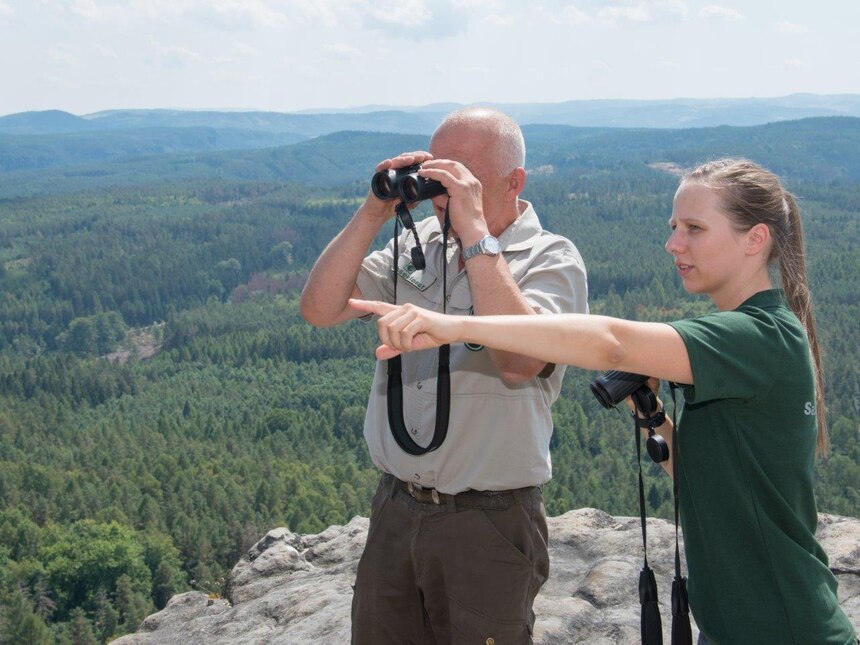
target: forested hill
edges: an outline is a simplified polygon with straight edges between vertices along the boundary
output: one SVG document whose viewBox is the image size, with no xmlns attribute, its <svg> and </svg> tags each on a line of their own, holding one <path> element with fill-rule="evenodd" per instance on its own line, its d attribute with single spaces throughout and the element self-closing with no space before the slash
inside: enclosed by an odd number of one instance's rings
<svg viewBox="0 0 860 645">
<path fill-rule="evenodd" d="M 335 133 L 285 146 L 249 150 L 176 152 L 205 131 L 157 131 L 162 151 L 113 133 L 85 140 L 107 152 L 87 153 L 70 134 L 0 136 L 0 626 L 0 642 L 85 642 L 88 634 L 101 642 L 135 627 L 139 619 L 179 590 L 195 588 L 221 594 L 226 569 L 269 528 L 285 525 L 298 532 L 315 532 L 367 512 L 376 478 L 362 439 L 362 420 L 373 364 L 374 328 L 356 323 L 329 330 L 312 330 L 299 318 L 296 299 L 312 262 L 362 201 L 375 162 L 401 151 L 427 147 L 427 134 Z M 678 168 L 727 153 L 748 156 L 782 173 L 804 208 L 813 289 L 825 356 L 833 455 L 817 467 L 816 491 L 821 511 L 860 517 L 860 340 L 857 322 L 860 317 L 860 119 L 822 118 L 751 127 L 655 131 L 527 126 L 530 174 L 526 192 L 547 228 L 573 238 L 588 265 L 591 311 L 659 321 L 709 310 L 708 302 L 683 294 L 662 246 Z M 550 514 L 588 505 L 620 516 L 635 514 L 634 450 L 625 416 L 600 409 L 587 387 L 594 374 L 569 369 L 554 412 L 553 479 L 545 491 Z M 668 517 L 672 511 L 667 478 L 651 467 L 645 487 L 651 513 Z M 41 168 L 25 170 L 8 162 L 10 151 L 39 150 Z"/>
<path fill-rule="evenodd" d="M 292 181 L 332 187 L 351 181 L 365 181 L 376 162 L 398 150 L 426 149 L 429 139 L 424 135 L 343 131 L 279 147 L 281 132 L 221 131 L 205 128 L 166 128 L 97 133 L 22 136 L 0 135 L 0 197 L 12 197 L 123 185 L 144 185 L 155 182 L 213 178 L 247 181 Z M 860 180 L 860 161 L 855 151 L 860 147 L 860 119 L 847 117 L 809 119 L 750 127 L 722 127 L 679 130 L 638 130 L 542 125 L 525 126 L 529 168 L 540 172 L 579 173 L 597 169 L 612 169 L 622 162 L 645 163 L 670 162 L 686 167 L 714 155 L 743 155 L 754 151 L 758 160 L 782 174 L 801 179 L 828 180 L 837 179 Z"/>
</svg>

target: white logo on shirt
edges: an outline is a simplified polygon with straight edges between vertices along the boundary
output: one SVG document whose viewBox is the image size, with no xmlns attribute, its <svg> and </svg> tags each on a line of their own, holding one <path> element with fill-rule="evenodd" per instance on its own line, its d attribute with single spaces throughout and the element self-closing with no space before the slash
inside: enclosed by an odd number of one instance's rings
<svg viewBox="0 0 860 645">
<path fill-rule="evenodd" d="M 808 416 L 816 416 L 816 407 L 814 403 L 810 402 L 806 402 L 804 409 L 804 414 Z"/>
</svg>

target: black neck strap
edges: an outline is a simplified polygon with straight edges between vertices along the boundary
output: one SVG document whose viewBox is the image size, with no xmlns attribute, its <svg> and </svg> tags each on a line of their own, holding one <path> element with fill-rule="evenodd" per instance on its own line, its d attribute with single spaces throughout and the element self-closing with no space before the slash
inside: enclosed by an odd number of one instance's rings
<svg viewBox="0 0 860 645">
<path fill-rule="evenodd" d="M 654 574 L 648 565 L 647 554 L 646 520 L 644 487 L 641 463 L 641 438 L 640 425 L 636 420 L 640 411 L 650 415 L 656 404 L 656 399 L 651 395 L 646 402 L 633 396 L 636 409 L 634 413 L 634 429 L 636 441 L 639 493 L 640 518 L 642 530 L 644 563 L 639 580 L 640 603 L 642 607 L 641 618 L 641 642 L 645 645 L 662 645 L 662 625 L 659 613 L 657 590 Z M 689 616 L 689 607 L 686 586 L 686 578 L 681 575 L 681 565 L 679 543 L 679 496 L 678 465 L 680 457 L 677 430 L 677 405 L 675 393 L 677 384 L 669 382 L 673 403 L 672 456 L 672 480 L 674 508 L 675 536 L 675 578 L 672 585 L 671 605 L 672 611 L 671 640 L 672 645 L 692 645 L 692 634 Z"/>
<path fill-rule="evenodd" d="M 643 543 L 643 554 L 644 562 L 639 579 L 639 591 L 641 610 L 640 623 L 641 641 L 643 645 L 662 645 L 662 623 L 659 611 L 657 587 L 653 570 L 649 567 L 647 557 L 647 539 L 644 486 L 641 462 L 641 434 L 636 418 L 639 412 L 643 412 L 646 416 L 650 415 L 656 405 L 656 399 L 649 389 L 647 402 L 635 397 L 633 399 L 636 409 L 634 413 L 634 431 L 635 435 L 637 460 L 640 519 Z"/>
<path fill-rule="evenodd" d="M 387 407 L 389 424 L 392 435 L 400 448 L 409 454 L 418 456 L 432 451 L 441 446 L 447 436 L 450 408 L 450 370 L 449 366 L 450 344 L 439 346 L 438 353 L 436 415 L 434 434 L 430 443 L 425 447 L 420 446 L 411 438 L 404 421 L 403 410 L 403 397 L 401 356 L 397 356 L 387 361 Z M 446 314 L 447 302 L 447 253 L 450 222 L 448 208 L 446 204 L 443 232 L 443 277 L 442 312 Z M 399 268 L 399 253 L 400 217 L 395 217 L 394 250 L 394 302 L 397 303 L 397 287 Z M 405 223 L 410 229 L 417 245 L 412 251 L 412 256 L 422 255 L 416 230 L 410 216 Z"/>
<path fill-rule="evenodd" d="M 669 382 L 673 404 L 673 411 L 672 448 L 673 452 L 672 467 L 675 533 L 675 576 L 672 586 L 671 604 L 672 608 L 672 645 L 692 645 L 692 634 L 689 616 L 689 606 L 686 585 L 686 577 L 682 577 L 679 544 L 678 528 L 679 522 L 679 494 L 678 465 L 680 457 L 678 438 L 676 390 L 677 386 L 674 382 Z"/>
</svg>

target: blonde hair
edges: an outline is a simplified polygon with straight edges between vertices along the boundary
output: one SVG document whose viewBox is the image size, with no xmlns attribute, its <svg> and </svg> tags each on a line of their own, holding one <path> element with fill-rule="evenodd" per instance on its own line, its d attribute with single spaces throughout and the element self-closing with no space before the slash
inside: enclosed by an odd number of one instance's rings
<svg viewBox="0 0 860 645">
<path fill-rule="evenodd" d="M 824 379 L 821 354 L 811 302 L 800 210 L 795 197 L 786 190 L 776 175 L 755 163 L 745 159 L 722 159 L 702 164 L 684 176 L 681 182 L 693 182 L 707 186 L 716 192 L 736 230 L 745 231 L 760 223 L 767 225 L 773 240 L 767 262 L 778 264 L 781 282 L 788 305 L 806 330 L 813 362 L 818 433 L 818 455 L 823 456 L 829 452 L 829 444 L 824 397 Z"/>
</svg>

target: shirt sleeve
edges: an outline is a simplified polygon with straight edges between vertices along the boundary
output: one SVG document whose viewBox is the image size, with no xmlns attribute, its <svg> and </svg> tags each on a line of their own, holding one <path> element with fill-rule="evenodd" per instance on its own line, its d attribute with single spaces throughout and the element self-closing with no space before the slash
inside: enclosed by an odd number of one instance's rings
<svg viewBox="0 0 860 645">
<path fill-rule="evenodd" d="M 356 279 L 356 284 L 361 292 L 364 299 L 393 303 L 394 299 L 392 276 L 394 241 L 392 237 L 383 249 L 372 252 L 363 261 Z M 361 318 L 371 318 L 369 315 Z"/>
<path fill-rule="evenodd" d="M 521 292 L 528 303 L 540 313 L 588 313 L 587 296 L 587 277 L 583 260 L 573 244 L 565 238 L 556 237 L 529 267 L 518 283 Z"/>
<path fill-rule="evenodd" d="M 739 310 L 709 314 L 696 318 L 668 323 L 679 333 L 687 349 L 694 381 L 693 386 L 685 389 L 685 398 L 693 404 L 718 399 L 749 399 L 769 391 L 779 366 L 784 340 L 780 329 L 771 318 L 752 316 Z"/>
</svg>

